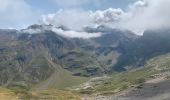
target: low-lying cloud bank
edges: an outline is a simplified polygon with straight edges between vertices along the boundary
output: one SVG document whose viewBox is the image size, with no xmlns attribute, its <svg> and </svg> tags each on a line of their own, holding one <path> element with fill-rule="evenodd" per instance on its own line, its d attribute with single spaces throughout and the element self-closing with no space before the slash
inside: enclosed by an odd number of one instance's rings
<svg viewBox="0 0 170 100">
<path fill-rule="evenodd" d="M 43 14 L 41 22 L 47 24 L 60 25 L 64 25 L 72 29 L 73 30 L 80 30 L 84 27 L 86 26 L 90 26 L 107 25 L 113 27 L 113 28 L 128 29 L 136 33 L 137 34 L 142 34 L 143 31 L 147 29 L 151 29 L 166 28 L 170 26 L 170 19 L 169 21 L 170 15 L 169 9 L 170 5 L 170 0 L 139 0 L 130 5 L 129 3 L 129 7 L 124 12 L 122 9 L 118 8 L 111 8 L 101 11 L 103 10 L 94 11 L 96 12 L 91 11 L 77 10 L 61 10 L 56 13 L 52 14 L 44 15 Z M 71 34 L 71 33 L 72 32 L 68 33 Z M 59 32 L 62 33 L 64 32 Z"/>
<path fill-rule="evenodd" d="M 52 31 L 59 35 L 66 37 L 73 38 L 81 38 L 86 39 L 99 37 L 103 34 L 101 33 L 89 33 L 85 32 L 71 31 L 66 31 L 59 28 L 52 28 Z"/>
<path fill-rule="evenodd" d="M 23 29 L 18 32 L 21 33 L 25 33 L 34 34 L 38 34 L 43 33 L 47 31 L 51 31 L 61 36 L 69 38 L 79 38 L 86 39 L 99 37 L 103 34 L 99 32 L 93 32 L 93 33 L 81 31 L 75 31 L 67 29 L 65 29 L 61 26 L 57 27 L 52 25 L 39 25 L 35 24 L 35 25 L 30 26 L 26 29 Z"/>
</svg>

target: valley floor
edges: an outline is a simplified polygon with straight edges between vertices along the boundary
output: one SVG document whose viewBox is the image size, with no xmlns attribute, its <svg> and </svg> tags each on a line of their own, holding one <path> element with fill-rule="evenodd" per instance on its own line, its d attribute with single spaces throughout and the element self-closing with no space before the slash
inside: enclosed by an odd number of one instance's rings
<svg viewBox="0 0 170 100">
<path fill-rule="evenodd" d="M 0 88 L 0 100 L 22 100 L 22 98 L 24 98 L 23 100 L 170 100 L 170 80 L 165 78 L 166 77 L 161 77 L 150 80 L 149 80 L 142 84 L 137 86 L 132 87 L 125 91 L 114 95 L 104 95 L 106 96 L 100 95 L 92 95 L 94 96 L 86 95 L 81 97 L 77 95 L 70 92 L 60 91 L 45 91 L 37 92 L 33 93 L 33 92 L 29 94 L 30 93 L 20 91 L 16 91 L 3 88 Z M 26 98 L 28 99 L 25 99 Z"/>
</svg>

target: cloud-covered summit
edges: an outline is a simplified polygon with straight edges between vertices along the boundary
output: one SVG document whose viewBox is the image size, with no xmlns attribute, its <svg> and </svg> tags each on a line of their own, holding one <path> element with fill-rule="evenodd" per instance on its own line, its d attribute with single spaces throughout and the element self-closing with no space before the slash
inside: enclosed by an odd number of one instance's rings
<svg viewBox="0 0 170 100">
<path fill-rule="evenodd" d="M 61 36 L 69 38 L 79 38 L 86 39 L 99 37 L 103 34 L 100 32 L 92 32 L 80 31 L 76 31 L 68 29 L 66 28 L 68 27 L 62 26 L 46 25 L 47 24 L 41 25 L 35 24 L 28 27 L 29 28 L 19 30 L 20 35 L 21 34 L 25 33 L 32 34 L 39 34 L 47 32 L 53 32 Z"/>
<path fill-rule="evenodd" d="M 71 29 L 78 30 L 79 30 L 85 26 L 89 26 L 106 25 L 113 27 L 113 28 L 128 29 L 135 32 L 135 33 L 140 34 L 145 30 L 148 29 L 154 29 L 168 27 L 170 26 L 170 22 L 169 17 L 170 19 L 170 13 L 168 9 L 169 9 L 170 5 L 170 1 L 168 0 L 137 0 L 136 2 L 129 4 L 127 9 L 125 10 L 124 10 L 120 8 L 109 8 L 105 10 L 90 11 L 80 10 L 60 10 L 56 13 L 53 14 L 43 15 L 43 19 L 42 22 L 47 23 L 58 25 L 62 25 L 61 24 L 71 28 Z"/>
</svg>

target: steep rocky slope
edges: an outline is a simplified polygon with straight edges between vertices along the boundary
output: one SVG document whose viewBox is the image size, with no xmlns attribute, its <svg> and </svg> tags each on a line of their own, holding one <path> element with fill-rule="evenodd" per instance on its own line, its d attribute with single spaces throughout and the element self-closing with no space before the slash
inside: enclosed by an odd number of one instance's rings
<svg viewBox="0 0 170 100">
<path fill-rule="evenodd" d="M 169 49 L 170 41 L 170 30 L 168 29 L 162 29 L 158 30 L 149 30 L 145 31 L 143 35 L 134 41 L 129 43 L 125 45 L 124 44 L 120 45 L 119 49 L 122 53 L 116 65 L 115 64 L 115 69 L 120 71 L 121 70 L 125 70 L 127 66 L 128 67 L 132 67 L 135 68 L 141 66 L 143 66 L 149 59 L 154 57 L 157 56 L 170 52 L 170 47 Z"/>
</svg>

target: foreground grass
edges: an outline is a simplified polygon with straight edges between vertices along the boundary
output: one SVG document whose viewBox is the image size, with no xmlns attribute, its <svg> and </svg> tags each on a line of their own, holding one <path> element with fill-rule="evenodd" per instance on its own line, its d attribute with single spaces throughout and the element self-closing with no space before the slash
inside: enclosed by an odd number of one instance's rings
<svg viewBox="0 0 170 100">
<path fill-rule="evenodd" d="M 58 91 L 44 90 L 46 91 L 37 92 L 33 94 L 41 100 L 81 100 L 81 98 L 77 95 L 70 92 L 62 91 Z"/>
<path fill-rule="evenodd" d="M 4 88 L 0 88 L 0 100 L 81 100 L 79 96 L 70 92 L 55 90 L 56 91 L 52 90 L 54 91 L 50 90 L 46 90 L 39 92 L 30 92 L 32 93 L 22 90 L 12 90 Z"/>
<path fill-rule="evenodd" d="M 0 99 L 3 100 L 18 100 L 18 98 L 16 94 L 12 91 L 8 89 L 2 88 L 0 88 Z"/>
</svg>

